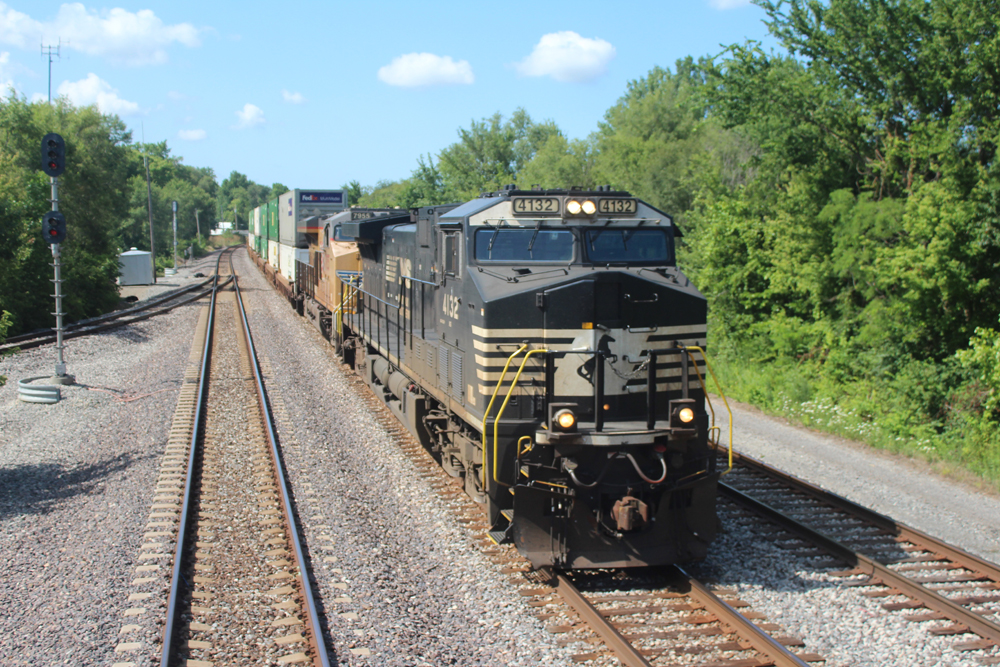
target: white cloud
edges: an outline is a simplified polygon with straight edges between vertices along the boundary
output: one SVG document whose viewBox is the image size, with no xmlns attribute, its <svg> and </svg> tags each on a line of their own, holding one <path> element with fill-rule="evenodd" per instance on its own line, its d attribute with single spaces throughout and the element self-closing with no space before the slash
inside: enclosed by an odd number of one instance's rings
<svg viewBox="0 0 1000 667">
<path fill-rule="evenodd" d="M 248 129 L 264 123 L 265 121 L 264 112 L 258 107 L 250 103 L 246 103 L 242 110 L 235 112 L 238 118 L 238 122 L 233 129 Z"/>
<path fill-rule="evenodd" d="M 752 0 L 709 0 L 710 7 L 720 10 L 726 10 L 750 5 Z"/>
<path fill-rule="evenodd" d="M 141 110 L 139 104 L 120 98 L 117 89 L 112 88 L 110 84 L 93 73 L 89 73 L 86 78 L 76 82 L 64 81 L 58 88 L 58 94 L 66 96 L 75 106 L 83 106 L 96 105 L 102 113 L 123 116 L 139 114 Z"/>
<path fill-rule="evenodd" d="M 178 138 L 187 141 L 200 141 L 207 138 L 207 132 L 202 129 L 195 129 L 193 130 L 180 130 L 178 133 Z"/>
<path fill-rule="evenodd" d="M 0 2 L 0 42 L 24 48 L 37 48 L 38 44 L 51 41 L 51 36 L 56 35 L 61 39 L 65 48 L 71 48 L 89 55 L 106 57 L 113 62 L 128 65 L 160 64 L 167 61 L 167 47 L 176 42 L 192 48 L 200 45 L 200 30 L 187 23 L 167 25 L 150 10 L 141 10 L 135 13 L 119 8 L 101 11 L 89 10 L 81 3 L 62 4 L 53 21 L 45 22 L 39 21 Z"/>
<path fill-rule="evenodd" d="M 475 82 L 471 66 L 468 61 L 463 60 L 456 62 L 449 56 L 440 56 L 429 53 L 411 53 L 397 57 L 388 65 L 381 67 L 378 71 L 378 79 L 390 85 L 404 87 L 425 87 L 439 85 L 467 85 Z"/>
<path fill-rule="evenodd" d="M 282 94 L 284 101 L 289 103 L 296 104 L 303 104 L 306 102 L 306 98 L 300 93 L 296 92 L 293 93 L 283 89 Z"/>
<path fill-rule="evenodd" d="M 616 55 L 616 49 L 606 40 L 585 38 L 572 31 L 561 31 L 544 35 L 536 45 L 531 54 L 514 66 L 522 76 L 550 76 L 557 81 L 566 82 L 585 82 L 593 80 L 606 72 L 608 64 Z"/>
<path fill-rule="evenodd" d="M 0 52 L 0 99 L 4 99 L 9 96 L 11 88 L 15 88 L 14 81 L 10 78 L 9 69 L 9 52 Z"/>
</svg>

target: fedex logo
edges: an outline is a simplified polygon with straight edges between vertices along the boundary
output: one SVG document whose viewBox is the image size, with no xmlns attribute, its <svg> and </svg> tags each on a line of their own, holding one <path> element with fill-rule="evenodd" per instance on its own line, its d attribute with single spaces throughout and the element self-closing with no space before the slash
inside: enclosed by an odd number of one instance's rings
<svg viewBox="0 0 1000 667">
<path fill-rule="evenodd" d="M 337 192 L 301 192 L 299 196 L 300 198 L 300 203 L 332 203 L 339 204 L 343 202 L 343 192 L 339 191 Z"/>
</svg>

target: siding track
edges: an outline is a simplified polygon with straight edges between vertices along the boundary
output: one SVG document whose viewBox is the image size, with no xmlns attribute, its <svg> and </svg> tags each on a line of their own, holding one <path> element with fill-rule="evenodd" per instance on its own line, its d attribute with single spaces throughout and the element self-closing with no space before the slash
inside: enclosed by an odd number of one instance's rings
<svg viewBox="0 0 1000 667">
<path fill-rule="evenodd" d="M 774 539 L 787 549 L 812 551 L 812 555 L 828 554 L 849 568 L 832 574 L 844 577 L 844 586 L 874 586 L 878 588 L 865 594 L 873 598 L 905 596 L 907 600 L 887 602 L 882 606 L 888 611 L 915 610 L 905 618 L 917 622 L 947 620 L 950 624 L 929 629 L 935 635 L 968 635 L 954 646 L 959 651 L 986 650 L 1000 644 L 1000 572 L 999 566 L 912 528 L 744 455 L 734 454 L 736 467 L 720 486 L 721 494 L 738 505 L 782 527 L 785 532 L 776 534 Z M 999 664 L 995 657 L 983 657 L 984 664 Z"/>
</svg>

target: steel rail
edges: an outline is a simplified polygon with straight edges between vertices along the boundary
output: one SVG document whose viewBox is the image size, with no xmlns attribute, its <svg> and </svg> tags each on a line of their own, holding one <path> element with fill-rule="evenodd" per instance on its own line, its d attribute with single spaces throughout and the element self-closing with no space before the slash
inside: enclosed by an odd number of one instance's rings
<svg viewBox="0 0 1000 667">
<path fill-rule="evenodd" d="M 677 565 L 662 569 L 670 578 L 681 580 L 688 586 L 690 595 L 724 625 L 777 667 L 809 667 L 809 665 L 715 594 Z M 628 667 L 650 667 L 651 663 L 576 587 L 564 574 L 545 569 L 550 584 L 559 595 L 594 631 L 622 663 Z"/>
<path fill-rule="evenodd" d="M 725 625 L 729 626 L 734 632 L 749 643 L 753 648 L 773 662 L 776 667 L 809 667 L 809 665 L 768 634 L 762 630 L 702 584 L 679 567 L 675 565 L 671 567 L 677 571 L 690 587 L 692 596 Z"/>
<path fill-rule="evenodd" d="M 93 318 L 65 325 L 64 332 L 100 324 L 108 321 L 125 317 L 150 309 L 175 299 L 197 289 L 204 287 L 213 281 L 214 277 L 201 282 L 130 308 L 112 312 Z M 41 338 L 54 337 L 56 333 L 54 329 L 44 329 L 7 338 L 5 345 L 26 341 L 31 341 Z"/>
<path fill-rule="evenodd" d="M 982 637 L 1000 645 L 1000 626 L 929 588 L 922 585 L 841 543 L 785 515 L 778 510 L 720 481 L 719 488 L 721 493 L 811 542 L 887 586 L 920 602 L 929 609 L 936 611 L 965 626 Z"/>
<path fill-rule="evenodd" d="M 776 479 L 802 493 L 874 525 L 892 534 L 923 547 L 968 569 L 988 576 L 995 582 L 1000 583 L 1000 566 L 945 542 L 917 529 L 895 521 L 889 517 L 862 506 L 841 496 L 817 487 L 789 474 L 772 467 L 754 458 L 734 452 L 735 461 L 754 471 Z"/>
<path fill-rule="evenodd" d="M 160 663 L 161 667 L 169 667 L 171 657 L 174 651 L 178 625 L 180 588 L 182 580 L 181 570 L 188 543 L 187 537 L 189 516 L 192 509 L 192 492 L 196 452 L 199 442 L 207 393 L 212 344 L 214 336 L 214 324 L 219 275 L 217 269 L 215 277 L 202 356 L 194 421 L 188 455 L 183 500 L 181 510 L 167 610 Z"/>
<path fill-rule="evenodd" d="M 311 644 L 322 667 L 330 667 L 330 662 L 319 620 L 319 615 L 311 583 L 298 527 L 291 505 L 291 493 L 289 489 L 279 447 L 277 434 L 274 427 L 274 419 L 270 409 L 259 363 L 254 346 L 249 323 L 240 292 L 237 278 L 234 282 L 237 302 L 239 309 L 256 388 L 275 471 L 275 475 L 282 497 L 282 507 L 288 532 L 288 539 L 294 551 L 311 630 Z"/>
<path fill-rule="evenodd" d="M 98 317 L 68 325 L 62 336 L 64 340 L 87 336 L 136 323 L 167 312 L 184 305 L 203 298 L 216 288 L 214 284 L 199 295 L 183 300 L 160 309 L 133 317 L 132 316 L 174 300 L 188 293 L 199 289 L 216 280 L 221 259 L 230 248 L 222 251 L 217 259 L 216 275 L 207 280 L 126 310 L 112 312 Z M 28 350 L 57 341 L 55 330 L 43 330 L 7 338 L 0 346 L 0 352 L 12 350 Z"/>
<path fill-rule="evenodd" d="M 585 598 L 571 581 L 562 573 L 546 570 L 549 575 L 549 582 L 561 597 L 598 635 L 605 644 L 626 667 L 651 667 L 651 663 L 618 631 L 610 621 L 606 618 Z"/>
<path fill-rule="evenodd" d="M 184 300 L 161 309 L 136 316 L 131 318 L 114 320 L 98 326 L 81 329 L 63 334 L 63 340 L 83 337 L 107 331 L 137 323 L 165 313 L 179 307 L 199 300 L 210 294 L 217 288 L 213 287 Z M 49 336 L 42 338 L 37 338 L 23 343 L 7 344 L 0 346 L 0 352 L 15 349 L 23 350 L 30 349 L 51 343 L 57 340 L 55 336 Z M 217 287 L 224 287 L 232 281 L 228 279 Z"/>
</svg>

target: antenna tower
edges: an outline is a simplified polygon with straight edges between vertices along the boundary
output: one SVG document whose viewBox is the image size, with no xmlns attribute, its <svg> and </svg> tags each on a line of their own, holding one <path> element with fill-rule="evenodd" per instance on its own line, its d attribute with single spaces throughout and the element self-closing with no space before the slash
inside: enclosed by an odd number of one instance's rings
<svg viewBox="0 0 1000 667">
<path fill-rule="evenodd" d="M 48 56 L 48 103 L 51 104 L 51 92 L 52 70 L 53 58 L 61 58 L 61 38 L 56 46 L 50 45 L 41 45 L 41 52 L 43 56 Z"/>
</svg>

